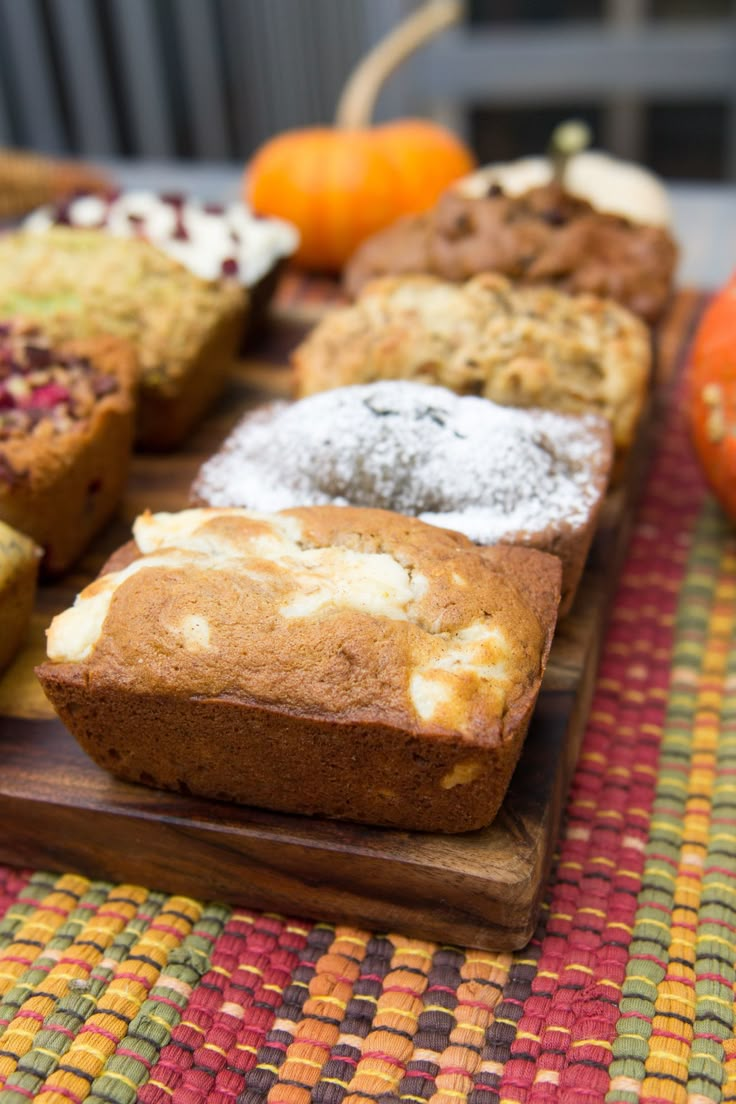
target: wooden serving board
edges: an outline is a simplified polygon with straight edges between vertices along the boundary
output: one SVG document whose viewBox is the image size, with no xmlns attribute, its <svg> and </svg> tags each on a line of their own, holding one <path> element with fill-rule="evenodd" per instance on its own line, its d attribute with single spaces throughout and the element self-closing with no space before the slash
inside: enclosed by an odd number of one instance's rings
<svg viewBox="0 0 736 1104">
<path fill-rule="evenodd" d="M 148 885 L 164 890 L 298 915 L 357 922 L 378 930 L 399 930 L 442 941 L 496 949 L 523 947 L 533 931 L 591 698 L 603 632 L 632 523 L 636 495 L 657 419 L 649 415 L 622 485 L 608 498 L 574 610 L 558 628 L 540 698 L 522 756 L 500 813 L 490 828 L 460 836 L 410 833 L 273 813 L 154 790 L 117 781 L 91 762 L 52 713 L 33 674 L 33 666 L 44 657 L 44 627 L 96 573 L 110 552 L 128 539 L 131 520 L 145 508 L 171 511 L 187 505 L 189 486 L 201 462 L 214 451 L 246 408 L 289 391 L 288 348 L 303 334 L 303 318 L 285 317 L 283 309 L 278 325 L 255 355 L 240 365 L 222 402 L 180 453 L 165 457 L 136 457 L 120 518 L 107 528 L 74 571 L 57 584 L 41 586 L 27 645 L 0 682 L 0 861 Z M 660 339 L 660 380 L 668 378 L 693 312 L 692 295 L 678 297 Z"/>
</svg>

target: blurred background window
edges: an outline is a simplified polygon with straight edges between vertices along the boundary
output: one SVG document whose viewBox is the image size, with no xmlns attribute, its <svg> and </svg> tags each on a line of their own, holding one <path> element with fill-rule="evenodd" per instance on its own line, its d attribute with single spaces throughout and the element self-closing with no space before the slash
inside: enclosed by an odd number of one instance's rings
<svg viewBox="0 0 736 1104">
<path fill-rule="evenodd" d="M 669 178 L 713 180 L 736 177 L 736 5 L 730 0 L 502 0 L 472 0 L 468 5 L 468 23 L 487 31 L 494 27 L 525 26 L 531 44 L 534 26 L 547 30 L 556 23 L 563 36 L 566 24 L 574 35 L 597 26 L 603 52 L 608 44 L 613 52 L 617 37 L 626 36 L 630 42 L 665 48 L 670 52 L 669 80 L 667 70 L 651 84 L 645 68 L 638 68 L 639 80 L 633 79 L 624 95 L 618 84 L 588 100 L 582 88 L 579 99 L 562 100 L 551 107 L 522 103 L 503 107 L 475 102 L 471 107 L 469 133 L 483 161 L 510 159 L 544 147 L 545 138 L 559 121 L 572 115 L 586 119 L 596 135 L 597 143 L 621 155 L 642 161 Z M 718 76 L 710 68 L 709 57 L 721 56 Z M 688 97 L 678 94 L 678 73 L 687 87 Z M 543 31 L 538 41 L 555 47 L 555 40 Z M 581 48 L 577 72 L 584 73 L 586 62 Z M 684 71 L 677 62 L 678 45 L 683 46 Z M 690 59 L 687 50 L 687 33 L 694 34 Z M 638 65 L 646 66 L 646 45 Z M 722 50 L 716 39 L 723 34 Z"/>
<path fill-rule="evenodd" d="M 282 129 L 331 120 L 342 85 L 356 62 L 385 32 L 419 5 L 411 0 L 0 0 L 0 144 L 95 156 L 245 159 L 263 139 Z M 425 113 L 449 122 L 474 144 L 482 161 L 504 159 L 541 151 L 554 124 L 571 115 L 583 116 L 593 127 L 597 146 L 643 161 L 670 178 L 736 179 L 736 3 L 732 0 L 466 0 L 462 22 L 406 64 L 389 82 L 378 105 L 378 117 Z"/>
</svg>

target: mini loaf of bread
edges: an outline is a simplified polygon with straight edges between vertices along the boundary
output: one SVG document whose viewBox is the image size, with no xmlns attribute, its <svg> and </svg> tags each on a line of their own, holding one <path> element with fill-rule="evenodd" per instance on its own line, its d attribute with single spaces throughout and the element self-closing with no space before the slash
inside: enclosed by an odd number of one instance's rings
<svg viewBox="0 0 736 1104">
<path fill-rule="evenodd" d="M 581 574 L 607 486 L 612 460 L 611 433 L 605 420 L 594 414 L 578 417 L 546 411 L 508 408 L 474 396 L 458 397 L 447 389 L 404 381 L 383 381 L 315 394 L 293 404 L 273 403 L 245 415 L 217 454 L 204 464 L 191 490 L 194 504 L 270 511 L 302 505 L 345 505 L 389 509 L 463 533 L 478 544 L 520 544 L 558 555 L 562 563 L 561 617 L 569 609 Z"/>
<path fill-rule="evenodd" d="M 223 388 L 236 351 L 245 318 L 247 291 L 232 283 L 203 280 L 145 241 L 119 239 L 99 231 L 53 227 L 45 232 L 10 234 L 0 242 L 0 317 L 19 317 L 40 324 L 53 341 L 110 334 L 126 339 L 135 347 L 140 373 L 136 440 L 141 447 L 155 450 L 171 448 L 184 437 Z"/>
<path fill-rule="evenodd" d="M 20 646 L 27 628 L 33 607 L 41 550 L 27 537 L 0 521 L 0 672 L 6 667 Z"/>
<path fill-rule="evenodd" d="M 534 188 L 520 195 L 508 195 L 495 183 L 484 197 L 471 197 L 461 194 L 459 187 L 447 191 L 429 213 L 405 217 L 364 241 L 346 267 L 345 282 L 348 292 L 355 297 L 366 282 L 386 274 L 430 273 L 449 280 L 462 281 L 482 272 L 495 272 L 522 284 L 548 284 L 572 294 L 593 294 L 614 299 L 652 324 L 661 316 L 671 295 L 678 250 L 668 230 L 661 226 L 643 225 L 596 209 L 585 200 L 568 193 L 555 184 Z"/>
<path fill-rule="evenodd" d="M 117 237 L 145 239 L 205 280 L 227 279 L 248 287 L 250 299 L 247 327 L 249 334 L 263 319 L 287 258 L 295 252 L 300 238 L 296 228 L 281 219 L 256 217 L 243 203 L 232 203 L 226 206 L 202 202 L 184 195 L 155 193 L 137 190 L 108 196 L 80 195 L 54 205 L 40 208 L 25 220 L 23 227 L 27 231 L 44 232 L 54 225 L 103 230 Z"/>
<path fill-rule="evenodd" d="M 489 824 L 499 807 L 519 754 L 546 663 L 559 599 L 560 566 L 555 558 L 533 550 L 508 547 L 480 550 L 460 535 L 385 511 L 306 506 L 269 516 L 224 509 L 141 516 L 134 526 L 135 544 L 120 551 L 70 609 L 55 618 L 48 633 L 48 660 L 37 671 L 46 693 L 66 725 L 97 763 L 128 780 L 276 809 L 410 828 L 457 832 Z"/>
<path fill-rule="evenodd" d="M 131 344 L 111 336 L 52 343 L 46 332 L 19 322 L 0 324 L 0 519 L 32 537 L 44 550 L 43 571 L 56 575 L 68 569 L 115 510 L 125 487 L 131 452 L 135 418 L 136 360 Z"/>
<path fill-rule="evenodd" d="M 588 295 L 571 296 L 547 287 L 515 287 L 502 277 L 485 275 L 458 286 L 430 276 L 385 277 L 368 285 L 354 305 L 330 312 L 293 354 L 298 395 L 304 396 L 332 388 L 384 379 L 409 379 L 426 383 L 439 383 L 459 393 L 481 395 L 503 405 L 544 408 L 573 414 L 600 413 L 611 425 L 615 446 L 622 455 L 633 441 L 648 385 L 651 357 L 649 331 L 635 316 L 615 303 Z"/>
</svg>

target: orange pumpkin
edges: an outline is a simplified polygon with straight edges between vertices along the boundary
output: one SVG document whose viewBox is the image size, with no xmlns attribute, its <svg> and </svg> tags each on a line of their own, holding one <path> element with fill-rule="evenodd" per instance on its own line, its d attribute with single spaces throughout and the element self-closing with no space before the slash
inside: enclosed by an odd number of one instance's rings
<svg viewBox="0 0 736 1104">
<path fill-rule="evenodd" d="M 286 132 L 267 142 L 253 158 L 243 183 L 246 199 L 258 214 L 281 217 L 297 225 L 302 239 L 295 259 L 304 266 L 319 271 L 338 271 L 363 239 L 404 215 L 429 209 L 451 182 L 466 174 L 475 164 L 471 154 L 459 140 L 440 126 L 421 120 L 402 120 L 392 123 L 360 129 L 316 128 Z"/>
<path fill-rule="evenodd" d="M 698 329 L 694 345 L 690 381 L 690 414 L 695 448 L 706 476 L 714 492 L 730 516 L 736 521 L 736 273 L 709 306 Z"/>
</svg>

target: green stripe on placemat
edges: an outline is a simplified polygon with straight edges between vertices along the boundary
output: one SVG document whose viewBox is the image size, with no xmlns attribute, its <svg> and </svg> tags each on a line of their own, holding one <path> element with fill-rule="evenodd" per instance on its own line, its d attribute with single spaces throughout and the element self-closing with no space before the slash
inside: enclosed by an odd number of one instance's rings
<svg viewBox="0 0 736 1104">
<path fill-rule="evenodd" d="M 0 924 L 0 1103 L 99 1104 L 356 1104 L 370 1101 L 445 1104 L 550 1104 L 554 1101 L 696 1104 L 736 1099 L 734 1000 L 736 936 L 736 535 L 705 495 L 687 447 L 685 427 L 675 405 L 649 481 L 612 615 L 558 858 L 538 932 L 529 947 L 513 955 L 444 946 L 394 933 L 374 933 L 349 925 L 317 923 L 165 895 L 135 886 L 114 886 L 71 875 L 16 875 L 0 870 L 0 899 L 7 902 Z"/>
<path fill-rule="evenodd" d="M 712 905 L 712 893 L 719 885 L 718 863 L 708 866 L 712 848 L 718 849 L 722 839 L 712 840 L 711 804 L 716 796 L 716 759 L 725 755 L 717 736 L 726 678 L 725 662 L 734 623 L 734 539 L 720 512 L 709 503 L 700 519 L 678 609 L 671 684 L 660 755 L 657 791 L 652 812 L 645 866 L 621 1003 L 608 1100 L 636 1104 L 644 1091 L 665 1100 L 679 1100 L 686 1089 L 719 1100 L 723 1053 L 712 1032 L 703 1027 L 694 1040 L 694 1022 L 708 1019 L 709 993 L 714 984 L 720 989 L 721 967 L 728 969 L 732 985 L 734 947 L 732 937 L 723 944 L 717 971 L 707 970 L 710 942 L 701 925 L 718 924 Z M 732 1000 L 721 1007 L 719 1037 L 733 1032 Z M 733 850 L 727 867 L 734 867 Z"/>
</svg>

